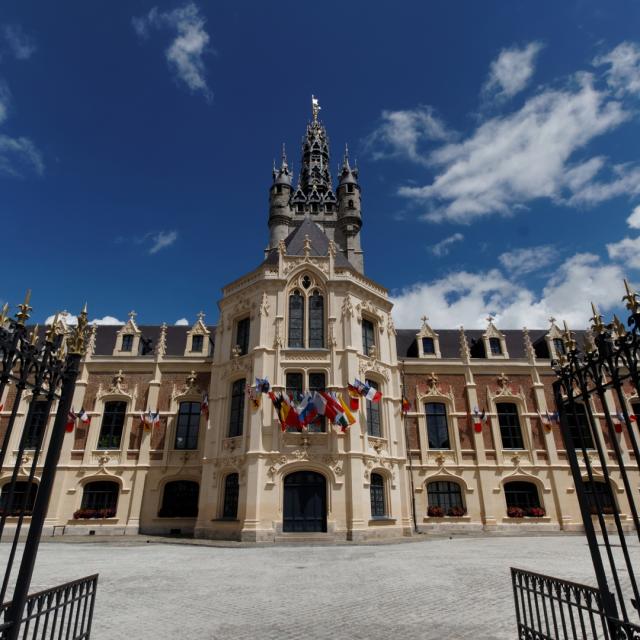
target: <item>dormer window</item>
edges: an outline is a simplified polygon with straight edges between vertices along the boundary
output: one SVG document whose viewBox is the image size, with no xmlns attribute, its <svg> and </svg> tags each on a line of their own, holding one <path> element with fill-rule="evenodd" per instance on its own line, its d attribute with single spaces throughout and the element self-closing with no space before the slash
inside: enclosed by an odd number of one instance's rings
<svg viewBox="0 0 640 640">
<path fill-rule="evenodd" d="M 424 355 L 435 355 L 435 343 L 433 337 L 422 337 L 422 349 Z"/>
<path fill-rule="evenodd" d="M 203 352 L 204 336 L 200 335 L 192 335 L 192 343 L 191 352 Z"/>
<path fill-rule="evenodd" d="M 502 355 L 502 349 L 501 340 L 498 338 L 489 338 L 489 342 L 490 350 L 492 355 Z"/>
<path fill-rule="evenodd" d="M 134 336 L 129 334 L 127 334 L 122 336 L 122 345 L 121 350 L 127 352 L 131 352 L 133 348 L 133 342 Z"/>
<path fill-rule="evenodd" d="M 553 341 L 554 349 L 557 356 L 565 355 L 566 354 L 566 350 L 564 342 L 562 338 L 554 338 Z"/>
</svg>

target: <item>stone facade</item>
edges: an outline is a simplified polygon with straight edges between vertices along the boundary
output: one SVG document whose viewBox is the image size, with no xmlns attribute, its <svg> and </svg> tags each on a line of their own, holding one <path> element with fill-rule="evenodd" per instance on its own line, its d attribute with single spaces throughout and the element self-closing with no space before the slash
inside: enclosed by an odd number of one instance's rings
<svg viewBox="0 0 640 640">
<path fill-rule="evenodd" d="M 312 537 L 358 540 L 412 535 L 415 517 L 419 531 L 540 530 L 576 530 L 581 521 L 567 460 L 557 426 L 542 418 L 553 411 L 551 359 L 562 349 L 561 333 L 553 320 L 548 330 L 500 331 L 490 317 L 485 331 L 433 330 L 424 317 L 420 330 L 395 330 L 388 291 L 365 276 L 360 241 L 362 218 L 357 170 L 351 169 L 346 153 L 335 195 L 331 184 L 328 139 L 315 109 L 303 141 L 301 178 L 296 188 L 285 156 L 271 186 L 270 243 L 261 266 L 223 288 L 217 327 L 207 326 L 201 313 L 193 327 L 142 326 L 133 312 L 124 327 L 93 327 L 73 403 L 91 417 L 90 425 L 77 420 L 73 431 L 66 435 L 47 520 L 47 530 L 61 534 L 181 534 L 252 541 L 297 540 Z M 356 379 L 372 381 L 383 394 L 376 406 L 360 401 L 355 423 L 344 432 L 332 425 L 301 432 L 283 431 L 267 394 L 256 408 L 244 392 L 256 377 L 268 379 L 274 392 L 285 392 L 295 379 L 306 390 L 316 385 L 346 395 L 346 387 Z M 545 511 L 536 517 L 507 517 L 507 502 L 513 485 L 534 487 L 532 501 Z M 612 500 L 623 515 L 629 512 L 626 497 L 615 470 L 612 477 Z M 608 451 L 613 437 L 618 439 L 626 461 L 634 456 L 622 434 L 603 432 L 598 434 Z M 18 416 L 24 422 L 31 397 L 22 398 Z M 8 456 L 0 483 L 8 478 L 15 459 Z M 637 397 L 628 395 L 628 412 L 638 414 Z M 9 446 L 15 457 L 21 430 L 16 429 Z M 144 424 L 140 414 L 159 414 L 154 424 Z M 479 429 L 474 425 L 481 410 L 488 417 Z M 10 386 L 2 400 L 9 408 L 13 391 Z M 402 409 L 403 391 L 411 406 L 405 416 Z M 69 331 L 62 316 L 57 331 Z M 613 398 L 608 399 L 613 415 L 618 411 Z M 602 407 L 593 406 L 603 426 Z M 101 518 L 89 517 L 102 507 Z M 442 513 L 428 509 L 443 504 Z"/>
</svg>

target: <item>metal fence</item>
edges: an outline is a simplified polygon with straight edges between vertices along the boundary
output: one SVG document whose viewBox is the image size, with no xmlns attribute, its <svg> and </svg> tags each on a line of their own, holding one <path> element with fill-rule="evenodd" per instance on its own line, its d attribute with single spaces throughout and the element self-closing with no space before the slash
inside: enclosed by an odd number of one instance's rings
<svg viewBox="0 0 640 640">
<path fill-rule="evenodd" d="M 20 632 L 18 637 L 22 640 L 89 640 L 98 579 L 96 574 L 91 576 L 29 595 L 19 624 Z M 5 638 L 12 626 L 11 621 L 0 625 L 0 638 Z M 11 609 L 12 602 L 0 605 L 0 617 Z"/>
<path fill-rule="evenodd" d="M 0 587 L 0 640 L 55 637 L 35 634 L 47 633 L 55 627 L 58 639 L 72 640 L 89 637 L 97 577 L 87 578 L 30 596 L 29 589 L 68 420 L 80 362 L 84 350 L 87 321 L 86 307 L 79 316 L 76 327 L 70 336 L 59 333 L 56 319 L 42 337 L 37 327 L 27 328 L 31 309 L 29 292 L 14 319 L 9 317 L 7 304 L 0 311 L 0 402 L 4 402 L 7 416 L 3 419 L 0 458 L 2 486 L 0 490 L 0 540 L 9 543 L 4 573 Z M 49 415 L 55 408 L 55 417 L 49 430 Z M 21 423 L 23 427 L 18 439 L 13 437 Z M 18 440 L 17 452 L 10 449 L 10 444 Z M 23 529 L 28 527 L 24 545 L 18 545 L 24 536 Z M 28 407 L 22 423 L 21 408 Z M 10 585 L 14 585 L 12 595 L 7 602 Z M 82 605 L 83 609 L 82 620 L 77 616 Z"/>
</svg>

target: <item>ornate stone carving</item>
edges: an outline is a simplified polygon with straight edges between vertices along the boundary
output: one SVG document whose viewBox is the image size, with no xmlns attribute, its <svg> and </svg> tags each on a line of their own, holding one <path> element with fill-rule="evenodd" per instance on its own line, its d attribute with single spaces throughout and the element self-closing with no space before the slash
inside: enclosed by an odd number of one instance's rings
<svg viewBox="0 0 640 640">
<path fill-rule="evenodd" d="M 470 350 L 464 329 L 462 324 L 459 329 L 460 356 L 464 362 L 469 362 L 471 358 Z"/>
<path fill-rule="evenodd" d="M 266 293 L 267 292 L 263 292 L 260 306 L 259 311 L 259 316 L 265 317 L 269 315 L 270 310 L 270 306 L 268 301 L 268 297 Z"/>
<path fill-rule="evenodd" d="M 166 343 L 167 323 L 162 323 L 161 328 L 160 334 L 155 350 L 156 356 L 162 356 L 166 355 Z"/>
<path fill-rule="evenodd" d="M 341 309 L 342 315 L 344 317 L 352 317 L 354 313 L 354 309 L 349 294 L 344 299 Z"/>
</svg>

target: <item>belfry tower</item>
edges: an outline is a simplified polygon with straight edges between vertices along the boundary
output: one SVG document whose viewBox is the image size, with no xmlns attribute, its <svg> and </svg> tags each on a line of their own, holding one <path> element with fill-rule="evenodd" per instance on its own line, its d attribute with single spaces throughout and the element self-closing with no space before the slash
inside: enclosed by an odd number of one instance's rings
<svg viewBox="0 0 640 640">
<path fill-rule="evenodd" d="M 318 117 L 320 107 L 317 99 L 312 96 L 312 120 L 308 123 L 302 143 L 301 168 L 296 188 L 293 187 L 293 174 L 288 164 L 284 147 L 280 168 L 273 168 L 273 181 L 270 191 L 270 206 L 269 217 L 270 239 L 269 249 L 273 249 L 308 217 L 319 226 L 330 240 L 334 241 L 339 250 L 355 269 L 363 273 L 363 254 L 360 241 L 360 230 L 362 225 L 360 187 L 358 181 L 358 169 L 350 167 L 347 149 L 340 172 L 337 193 L 333 189 L 330 166 L 329 140 L 324 126 Z"/>
</svg>

